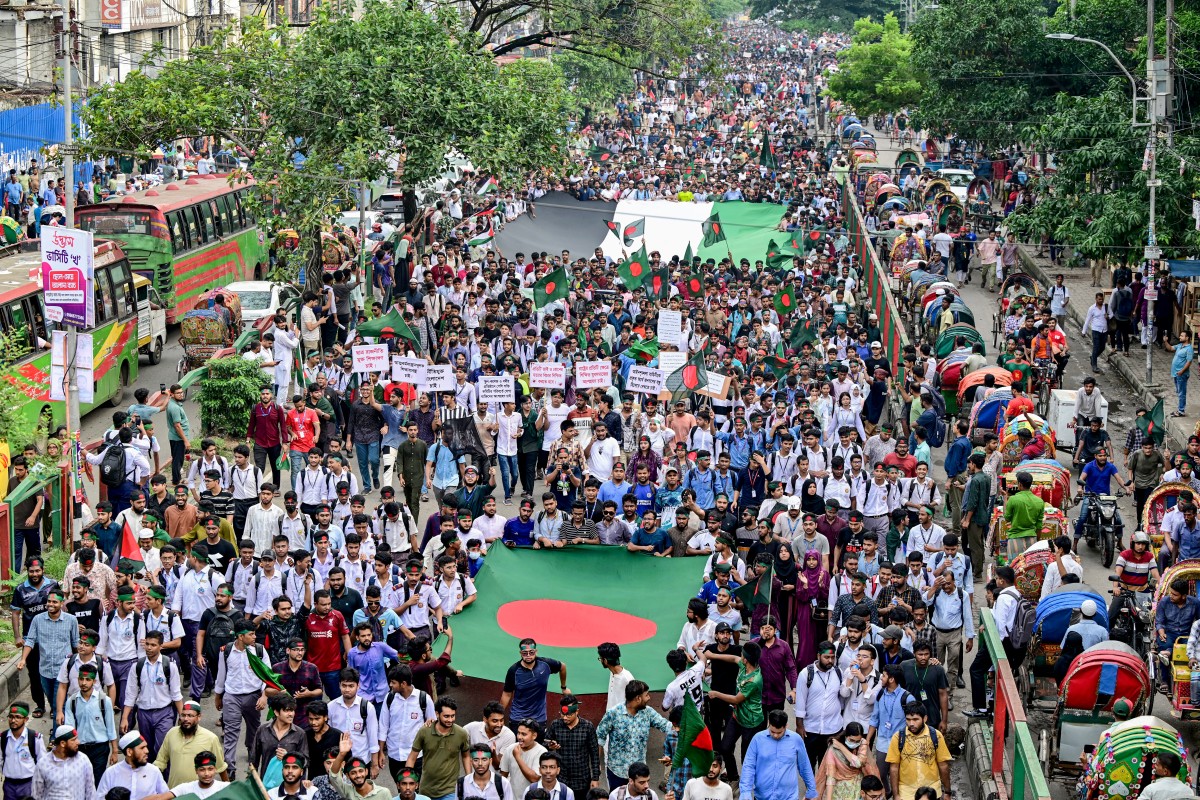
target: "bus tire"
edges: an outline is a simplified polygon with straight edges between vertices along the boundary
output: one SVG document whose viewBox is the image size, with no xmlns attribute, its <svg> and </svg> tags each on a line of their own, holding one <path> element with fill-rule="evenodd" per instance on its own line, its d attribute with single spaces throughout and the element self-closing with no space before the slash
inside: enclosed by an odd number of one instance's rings
<svg viewBox="0 0 1200 800">
<path fill-rule="evenodd" d="M 129 382 L 129 375 L 130 371 L 128 362 L 123 362 L 120 368 L 118 381 L 118 385 L 108 403 L 111 407 L 117 407 L 121 406 L 126 388 Z"/>
<path fill-rule="evenodd" d="M 161 362 L 164 346 L 163 338 L 156 338 L 154 342 L 148 350 L 148 360 L 151 365 L 155 365 Z"/>
</svg>

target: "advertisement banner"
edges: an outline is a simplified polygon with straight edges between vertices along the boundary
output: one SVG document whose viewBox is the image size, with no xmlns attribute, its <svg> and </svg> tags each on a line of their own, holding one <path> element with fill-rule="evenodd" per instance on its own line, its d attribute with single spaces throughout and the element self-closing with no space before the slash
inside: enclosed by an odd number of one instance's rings
<svg viewBox="0 0 1200 800">
<path fill-rule="evenodd" d="M 56 227 L 49 227 L 40 238 L 42 277 L 46 315 L 49 320 L 79 327 L 92 327 L 95 323 L 94 298 L 94 249 L 92 232 Z"/>
</svg>

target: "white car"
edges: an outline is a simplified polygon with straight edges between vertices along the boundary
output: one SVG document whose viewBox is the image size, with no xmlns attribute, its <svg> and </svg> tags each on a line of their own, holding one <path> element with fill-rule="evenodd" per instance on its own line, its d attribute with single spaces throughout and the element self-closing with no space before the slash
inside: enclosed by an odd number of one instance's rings
<svg viewBox="0 0 1200 800">
<path fill-rule="evenodd" d="M 245 281 L 232 283 L 223 288 L 227 292 L 235 293 L 241 301 L 242 317 L 242 325 L 244 330 L 250 329 L 262 318 L 273 315 L 276 309 L 285 305 L 288 299 L 297 296 L 296 290 L 292 286 L 266 281 Z"/>
<path fill-rule="evenodd" d="M 961 202 L 965 203 L 969 185 L 976 177 L 973 171 L 965 169 L 949 168 L 942 168 L 936 173 L 938 178 L 942 178 L 948 181 L 952 192 Z"/>
</svg>

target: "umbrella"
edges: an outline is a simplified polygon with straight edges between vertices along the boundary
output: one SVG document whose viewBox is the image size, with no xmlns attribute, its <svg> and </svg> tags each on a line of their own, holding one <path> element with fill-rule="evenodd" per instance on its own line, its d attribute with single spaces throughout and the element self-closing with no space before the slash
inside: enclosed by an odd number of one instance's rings
<svg viewBox="0 0 1200 800">
<path fill-rule="evenodd" d="M 15 243 L 19 238 L 21 230 L 20 224 L 10 216 L 4 215 L 0 217 L 0 230 L 2 230 L 5 243 L 10 244 Z"/>
<path fill-rule="evenodd" d="M 901 210 L 907 210 L 909 206 L 908 200 L 901 197 L 893 197 L 882 204 L 881 208 L 886 209 L 895 208 Z"/>
</svg>

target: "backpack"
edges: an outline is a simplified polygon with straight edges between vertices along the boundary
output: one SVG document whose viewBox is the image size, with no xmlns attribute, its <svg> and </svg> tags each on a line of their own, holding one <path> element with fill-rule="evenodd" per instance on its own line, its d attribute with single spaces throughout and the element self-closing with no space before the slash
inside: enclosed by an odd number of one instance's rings
<svg viewBox="0 0 1200 800">
<path fill-rule="evenodd" d="M 1127 319 L 1132 316 L 1133 308 L 1133 296 L 1131 291 L 1126 287 L 1117 290 L 1117 296 L 1115 312 L 1115 316 L 1122 319 Z"/>
<path fill-rule="evenodd" d="M 956 588 L 960 602 L 960 622 L 965 628 L 965 615 L 967 604 L 964 591 L 960 586 Z M 932 611 L 936 606 L 937 599 L 943 593 L 939 590 L 935 595 L 930 605 L 930 613 L 932 616 Z"/>
<path fill-rule="evenodd" d="M 287 579 L 289 573 L 283 572 L 281 575 L 281 588 L 280 590 L 281 594 L 286 594 L 287 590 Z M 260 588 L 263 576 L 259 571 L 254 578 L 254 586 L 255 587 L 256 596 Z"/>
<path fill-rule="evenodd" d="M 160 656 L 160 664 L 165 664 L 164 671 L 169 681 L 170 672 L 173 668 L 178 673 L 179 668 L 174 659 L 164 656 Z M 134 669 L 135 675 L 140 689 L 141 686 L 141 678 L 143 670 L 147 662 L 147 658 L 143 657 L 137 661 Z"/>
<path fill-rule="evenodd" d="M 906 741 L 907 725 L 903 725 L 898 733 L 899 738 L 898 743 L 899 750 L 902 754 Z M 932 726 L 927 725 L 926 727 L 930 732 L 933 749 L 936 752 L 938 745 L 938 731 Z"/>
<path fill-rule="evenodd" d="M 946 423 L 940 416 L 936 416 L 932 424 L 927 429 L 928 436 L 927 441 L 930 447 L 935 448 L 943 446 L 946 437 L 947 429 Z"/>
<path fill-rule="evenodd" d="M 427 694 L 421 690 L 416 690 L 418 700 L 419 712 L 423 715 L 429 698 Z M 398 693 L 393 691 L 389 691 L 386 696 L 384 707 L 390 710 L 392 704 L 398 695 Z"/>
<path fill-rule="evenodd" d="M 103 484 L 110 488 L 118 488 L 124 484 L 127 472 L 125 446 L 118 440 L 107 445 L 99 467 L 100 479 Z"/>
<path fill-rule="evenodd" d="M 166 608 L 166 612 L 167 622 L 166 620 L 167 631 L 163 638 L 167 641 L 171 641 L 168 637 L 173 626 L 176 615 L 173 610 Z M 147 608 L 140 616 L 144 622 L 148 623 L 148 619 L 150 612 Z M 68 674 L 74 662 L 68 661 Z"/>
<path fill-rule="evenodd" d="M 268 658 L 264 646 L 257 643 L 253 645 L 253 650 L 258 657 L 263 661 L 269 663 Z M 220 648 L 221 657 L 226 663 L 226 668 L 228 671 L 227 660 L 231 645 L 225 645 Z M 364 723 L 366 718 L 365 708 L 363 714 Z"/>
<path fill-rule="evenodd" d="M 806 689 L 810 689 L 815 676 L 816 666 L 810 664 L 806 671 Z M 835 665 L 833 669 L 837 675 L 839 683 L 844 679 L 840 668 Z"/>
<path fill-rule="evenodd" d="M 210 622 L 206 632 L 205 649 L 209 653 L 205 656 L 211 660 L 211 656 L 222 650 L 228 644 L 236 638 L 234 632 L 234 611 L 232 608 L 230 613 L 219 612 L 214 610 L 214 615 Z"/>
<path fill-rule="evenodd" d="M 80 695 L 77 691 L 69 700 L 70 709 L 72 713 L 72 717 L 76 722 L 78 726 L 79 717 L 77 708 Z M 105 705 L 106 701 L 111 707 L 112 702 L 108 695 L 102 692 L 94 692 L 100 699 L 100 703 L 102 716 L 106 715 Z M 36 751 L 33 750 L 31 742 L 30 751 L 33 756 L 36 764 Z"/>
<path fill-rule="evenodd" d="M 34 764 L 36 765 L 37 761 L 37 752 L 35 740 L 38 735 L 31 727 L 26 726 L 26 739 L 27 747 Z M 11 730 L 4 730 L 0 735 L 0 767 L 6 762 L 6 750 L 11 737 Z"/>
<path fill-rule="evenodd" d="M 501 800 L 505 800 L 505 796 L 503 784 L 503 777 L 498 771 L 493 775 L 493 779 L 497 795 Z M 465 782 L 468 776 L 458 778 L 456 791 L 458 800 L 464 800 Z"/>
<path fill-rule="evenodd" d="M 1035 606 L 1029 600 L 1011 587 L 1018 602 L 1008 637 L 1011 645 L 1017 650 L 1028 646 L 1033 637 L 1035 627 L 1036 615 Z"/>
<path fill-rule="evenodd" d="M 133 637 L 136 642 L 139 639 L 138 634 L 139 624 L 142 620 L 142 615 L 134 611 L 132 615 L 133 623 Z M 105 626 L 111 625 L 111 624 L 116 614 L 116 609 L 113 609 L 105 614 Z"/>
</svg>

